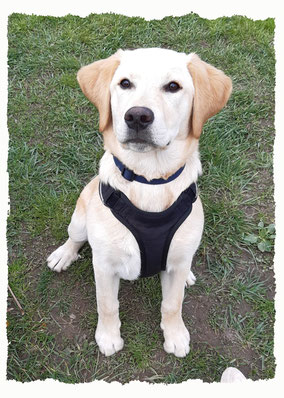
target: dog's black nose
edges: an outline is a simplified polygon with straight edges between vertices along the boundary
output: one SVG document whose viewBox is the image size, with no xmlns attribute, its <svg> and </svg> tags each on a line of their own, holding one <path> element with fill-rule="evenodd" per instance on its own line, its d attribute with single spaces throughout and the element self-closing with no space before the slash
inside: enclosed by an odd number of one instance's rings
<svg viewBox="0 0 284 398">
<path fill-rule="evenodd" d="M 146 107 L 131 107 L 125 114 L 124 118 L 126 123 L 130 129 L 133 129 L 137 131 L 140 130 L 147 128 L 154 120 L 154 114 L 151 109 L 150 109 Z"/>
</svg>

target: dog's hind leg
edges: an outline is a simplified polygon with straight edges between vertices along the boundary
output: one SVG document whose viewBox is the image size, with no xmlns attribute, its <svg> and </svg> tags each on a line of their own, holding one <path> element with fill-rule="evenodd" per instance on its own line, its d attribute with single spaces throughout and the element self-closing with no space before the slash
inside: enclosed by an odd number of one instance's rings
<svg viewBox="0 0 284 398">
<path fill-rule="evenodd" d="M 189 287 L 194 285 L 196 281 L 196 278 L 192 271 L 190 269 L 186 282 L 186 287 Z"/>
<path fill-rule="evenodd" d="M 56 249 L 47 259 L 48 267 L 56 272 L 60 272 L 67 269 L 78 257 L 78 252 L 79 250 L 87 240 L 86 215 L 86 211 L 87 205 L 95 189 L 98 185 L 98 180 L 95 178 L 88 184 L 82 192 L 79 198 L 74 212 L 71 219 L 71 222 L 68 228 L 68 233 L 69 237 L 67 241 L 61 246 Z"/>
<path fill-rule="evenodd" d="M 83 215 L 79 214 L 77 206 L 72 217 L 71 222 L 68 228 L 68 233 L 69 237 L 65 243 L 61 246 L 56 249 L 47 259 L 48 267 L 56 272 L 60 272 L 67 269 L 78 257 L 78 252 L 87 239 L 86 228 L 84 219 Z"/>
</svg>

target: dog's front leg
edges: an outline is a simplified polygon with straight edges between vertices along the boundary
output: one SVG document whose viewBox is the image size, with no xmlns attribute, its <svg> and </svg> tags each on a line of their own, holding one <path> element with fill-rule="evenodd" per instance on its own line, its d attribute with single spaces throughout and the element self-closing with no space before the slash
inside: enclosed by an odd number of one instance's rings
<svg viewBox="0 0 284 398">
<path fill-rule="evenodd" d="M 95 270 L 96 290 L 98 317 L 98 321 L 95 338 L 100 350 L 104 355 L 109 356 L 122 349 L 124 342 L 120 335 L 120 327 L 121 323 L 119 317 L 119 304 L 118 300 L 119 278 L 116 274 L 111 274 L 98 270 L 94 266 Z"/>
<path fill-rule="evenodd" d="M 181 268 L 168 273 L 165 271 L 161 272 L 162 296 L 163 296 L 161 308 L 161 327 L 163 331 L 165 341 L 164 344 L 164 348 L 167 353 L 172 353 L 178 357 L 185 357 L 189 352 L 189 348 L 190 336 L 188 331 L 186 328 L 182 319 L 182 306 L 184 295 L 185 284 L 188 276 L 188 267 Z"/>
</svg>

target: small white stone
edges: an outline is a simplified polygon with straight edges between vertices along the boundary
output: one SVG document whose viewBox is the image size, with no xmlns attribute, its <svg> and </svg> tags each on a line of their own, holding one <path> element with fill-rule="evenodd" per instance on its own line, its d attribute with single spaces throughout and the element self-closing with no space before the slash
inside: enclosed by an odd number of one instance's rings
<svg viewBox="0 0 284 398">
<path fill-rule="evenodd" d="M 221 377 L 221 383 L 226 383 L 241 382 L 245 380 L 246 380 L 246 378 L 238 369 L 233 367 L 228 367 L 223 373 Z"/>
</svg>

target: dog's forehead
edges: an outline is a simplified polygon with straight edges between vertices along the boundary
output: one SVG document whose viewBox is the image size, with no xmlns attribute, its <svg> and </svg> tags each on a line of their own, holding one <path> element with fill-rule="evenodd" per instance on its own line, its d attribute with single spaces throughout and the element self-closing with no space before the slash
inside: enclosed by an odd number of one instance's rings
<svg viewBox="0 0 284 398">
<path fill-rule="evenodd" d="M 148 75 L 152 76 L 156 74 L 160 75 L 166 75 L 183 73 L 187 73 L 187 55 L 183 53 L 179 53 L 171 50 L 156 48 L 141 49 L 124 51 L 121 53 L 120 64 L 118 69 L 118 73 L 125 74 L 125 77 L 128 74 L 144 76 Z"/>
</svg>

